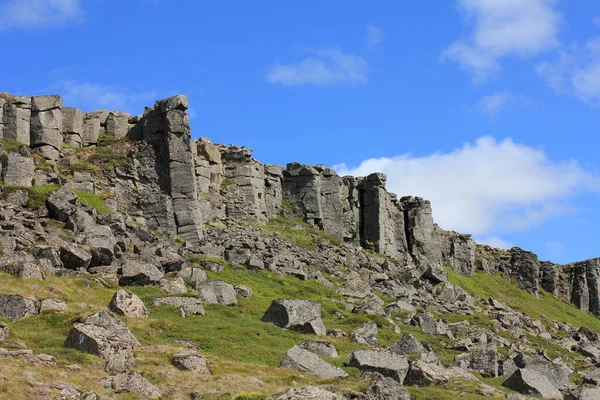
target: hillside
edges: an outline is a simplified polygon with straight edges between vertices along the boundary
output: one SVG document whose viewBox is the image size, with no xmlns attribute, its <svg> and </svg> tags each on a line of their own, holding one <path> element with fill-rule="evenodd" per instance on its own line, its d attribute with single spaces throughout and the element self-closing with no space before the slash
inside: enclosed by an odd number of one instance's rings
<svg viewBox="0 0 600 400">
<path fill-rule="evenodd" d="M 385 189 L 385 174 L 341 178 L 331 168 L 291 163 L 285 167 L 260 164 L 247 148 L 214 144 L 207 139 L 191 140 L 185 95 L 162 100 L 138 116 L 104 109 L 87 113 L 63 106 L 60 96 L 13 96 L 0 93 L 0 178 L 0 398 L 65 399 L 359 399 L 548 398 L 599 399 L 600 315 L 599 258 L 560 266 L 519 248 L 504 250 L 476 244 L 469 235 L 444 230 L 434 224 L 429 201 L 413 196 L 398 197 Z"/>
</svg>

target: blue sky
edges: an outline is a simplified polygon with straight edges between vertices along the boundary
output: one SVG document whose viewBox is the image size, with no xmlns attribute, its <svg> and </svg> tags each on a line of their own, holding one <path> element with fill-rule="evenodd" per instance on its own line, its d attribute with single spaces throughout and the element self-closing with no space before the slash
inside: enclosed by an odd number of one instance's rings
<svg viewBox="0 0 600 400">
<path fill-rule="evenodd" d="M 0 0 L 0 90 L 18 94 L 61 94 L 66 105 L 85 109 L 110 108 L 137 114 L 157 99 L 184 92 L 189 98 L 193 137 L 205 136 L 217 143 L 247 145 L 261 162 L 283 164 L 293 161 L 334 166 L 340 173 L 365 174 L 378 170 L 388 173 L 388 188 L 400 195 L 419 195 L 432 201 L 434 218 L 444 228 L 473 234 L 478 241 L 504 246 L 516 245 L 535 252 L 543 259 L 564 262 L 600 256 L 597 242 L 600 237 L 600 162 L 597 156 L 600 143 L 600 2 L 545 0 L 451 0 L 440 2 L 261 1 L 129 0 Z"/>
</svg>

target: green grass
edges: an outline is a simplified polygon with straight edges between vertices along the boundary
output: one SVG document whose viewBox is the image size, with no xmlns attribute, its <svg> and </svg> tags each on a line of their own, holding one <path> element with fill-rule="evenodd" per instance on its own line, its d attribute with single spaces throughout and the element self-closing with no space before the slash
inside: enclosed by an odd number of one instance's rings
<svg viewBox="0 0 600 400">
<path fill-rule="evenodd" d="M 538 299 L 498 275 L 490 275 L 483 272 L 477 272 L 471 277 L 464 277 L 452 270 L 446 269 L 450 283 L 460 286 L 470 294 L 485 299 L 491 297 L 505 303 L 515 310 L 523 312 L 534 318 L 539 319 L 547 325 L 557 322 L 566 322 L 577 328 L 583 325 L 600 333 L 600 320 L 589 313 L 584 312 L 578 309 L 573 305 L 567 303 L 549 293 L 542 291 Z"/>
<path fill-rule="evenodd" d="M 98 145 L 101 146 L 106 146 L 118 144 L 124 144 L 127 142 L 127 138 L 123 137 L 119 138 L 112 135 L 106 134 L 101 134 L 98 139 Z"/>
<path fill-rule="evenodd" d="M 318 244 L 320 240 L 327 240 L 333 245 L 337 246 L 341 245 L 342 241 L 338 236 L 329 234 L 313 227 L 298 217 L 290 219 L 280 215 L 275 218 L 267 222 L 262 228 L 265 232 L 278 235 L 283 239 L 306 249 L 315 250 L 318 248 Z"/>
<path fill-rule="evenodd" d="M 130 168 L 133 164 L 133 159 L 110 148 L 106 147 L 96 147 L 90 155 L 87 160 L 88 162 L 103 168 L 104 169 L 109 171 L 113 171 L 117 168 Z"/>
<path fill-rule="evenodd" d="M 5 138 L 0 138 L 0 142 L 1 146 L 0 147 L 4 150 L 8 152 L 19 152 L 19 151 L 22 146 L 26 146 L 25 144 L 11 139 Z"/>
<path fill-rule="evenodd" d="M 236 395 L 233 399 L 234 400 L 265 400 L 267 397 L 267 395 L 261 393 L 255 392 L 247 392 L 249 393 L 244 393 Z"/>
<path fill-rule="evenodd" d="M 83 204 L 91 208 L 95 209 L 101 214 L 113 214 L 112 210 L 107 206 L 105 202 L 105 198 L 101 195 L 95 194 L 89 192 L 74 190 L 74 192 L 77 196 L 79 201 Z"/>
<path fill-rule="evenodd" d="M 54 165 L 48 161 L 43 157 L 37 154 L 34 154 L 35 167 L 37 170 L 41 170 L 45 171 L 49 173 L 54 173 Z"/>
<path fill-rule="evenodd" d="M 27 190 L 29 195 L 28 204 L 27 202 L 26 207 L 33 210 L 40 209 L 44 208 L 47 199 L 50 194 L 61 188 L 57 185 L 36 185 L 31 187 L 11 186 L 2 186 L 2 195 L 6 198 L 7 195 L 17 190 Z"/>
<path fill-rule="evenodd" d="M 94 165 L 93 165 L 88 162 L 75 162 L 70 165 L 70 171 L 74 173 L 75 171 L 82 172 L 91 172 L 95 170 L 96 169 Z"/>
</svg>

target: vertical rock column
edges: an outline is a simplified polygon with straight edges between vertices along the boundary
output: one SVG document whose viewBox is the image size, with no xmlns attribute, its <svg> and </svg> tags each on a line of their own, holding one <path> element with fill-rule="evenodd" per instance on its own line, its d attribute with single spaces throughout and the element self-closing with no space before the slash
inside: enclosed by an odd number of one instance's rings
<svg viewBox="0 0 600 400">
<path fill-rule="evenodd" d="M 290 202 L 293 206 L 297 207 L 300 213 L 306 222 L 323 229 L 323 218 L 321 206 L 320 175 L 316 169 L 310 166 L 297 163 L 289 163 L 283 173 L 283 194 L 284 200 Z"/>
<path fill-rule="evenodd" d="M 186 111 L 188 107 L 188 102 L 186 96 L 178 95 L 159 102 L 158 106 L 160 110 L 163 121 L 164 134 L 167 140 L 169 159 L 169 167 L 171 190 L 171 195 L 173 203 L 173 209 L 177 226 L 177 234 L 191 246 L 198 245 L 202 236 L 202 223 L 197 196 L 197 185 L 194 167 L 194 162 L 191 147 L 191 134 L 189 124 L 189 117 Z"/>
<path fill-rule="evenodd" d="M 83 142 L 86 147 L 91 146 L 95 146 L 98 142 L 100 134 L 103 132 L 106 126 L 106 122 L 108 117 L 108 110 L 99 110 L 90 112 L 84 114 L 83 121 Z"/>
<path fill-rule="evenodd" d="M 358 243 L 360 240 L 359 230 L 360 232 L 360 214 L 361 214 L 359 197 L 358 182 L 357 178 L 350 176 L 346 176 L 342 178 L 342 184 L 340 190 L 340 196 L 342 203 L 342 207 L 344 223 L 343 239 L 345 242 Z"/>
<path fill-rule="evenodd" d="M 587 260 L 587 266 L 586 275 L 588 287 L 589 299 L 589 311 L 597 317 L 600 318 L 600 259 L 596 258 Z"/>
<path fill-rule="evenodd" d="M 7 100 L 7 99 L 11 97 L 8 93 L 4 92 L 0 92 L 0 138 L 4 137 L 4 105 L 6 104 Z"/>
<path fill-rule="evenodd" d="M 28 146 L 30 145 L 30 133 L 31 111 L 31 98 L 26 96 L 11 96 L 5 100 L 5 103 L 3 108 L 4 130 L 4 137 L 13 140 L 20 142 Z"/>
<path fill-rule="evenodd" d="M 323 230 L 328 233 L 343 238 L 344 236 L 344 210 L 342 202 L 341 194 L 342 178 L 337 175 L 333 169 L 327 168 L 320 168 L 320 182 L 321 209 Z"/>
<path fill-rule="evenodd" d="M 588 312 L 590 303 L 587 279 L 587 261 L 575 262 L 571 268 L 571 302 L 576 306 L 583 311 Z"/>
<path fill-rule="evenodd" d="M 527 291 L 532 294 L 537 296 L 539 289 L 538 289 L 540 273 L 540 266 L 536 254 L 514 247 L 510 250 L 511 255 L 510 268 L 508 272 L 509 277 L 515 280 L 520 288 Z"/>
<path fill-rule="evenodd" d="M 83 147 L 83 114 L 81 110 L 76 108 L 66 107 L 63 110 L 63 139 L 66 144 L 68 144 L 74 148 L 78 148 Z"/>
<path fill-rule="evenodd" d="M 112 111 L 108 113 L 106 121 L 106 133 L 115 137 L 120 138 L 124 137 L 128 134 L 129 128 L 129 124 L 130 114 L 124 112 L 116 111 Z"/>
<path fill-rule="evenodd" d="M 58 160 L 63 143 L 62 128 L 63 130 L 62 111 L 62 98 L 59 96 L 34 96 L 31 100 L 31 127 L 30 144 L 34 151 L 49 160 L 55 161 Z"/>
<path fill-rule="evenodd" d="M 276 217 L 281 209 L 283 198 L 282 188 L 283 174 L 283 167 L 276 165 L 264 165 L 265 187 L 265 203 L 267 220 Z"/>
</svg>

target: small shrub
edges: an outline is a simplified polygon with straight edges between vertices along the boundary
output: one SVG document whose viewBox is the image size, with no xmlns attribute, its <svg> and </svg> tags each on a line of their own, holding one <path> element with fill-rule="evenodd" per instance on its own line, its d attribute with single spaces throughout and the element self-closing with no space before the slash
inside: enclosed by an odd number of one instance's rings
<svg viewBox="0 0 600 400">
<path fill-rule="evenodd" d="M 234 184 L 234 181 L 230 178 L 224 178 L 222 181 L 221 186 L 223 187 L 227 187 Z"/>
<path fill-rule="evenodd" d="M 22 146 L 26 146 L 25 144 L 11 139 L 5 138 L 0 138 L 0 144 L 3 149 L 8 152 L 19 152 L 19 150 Z"/>
</svg>

